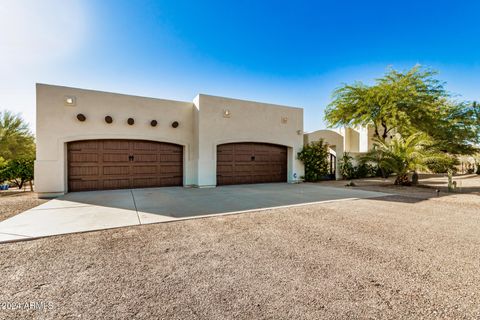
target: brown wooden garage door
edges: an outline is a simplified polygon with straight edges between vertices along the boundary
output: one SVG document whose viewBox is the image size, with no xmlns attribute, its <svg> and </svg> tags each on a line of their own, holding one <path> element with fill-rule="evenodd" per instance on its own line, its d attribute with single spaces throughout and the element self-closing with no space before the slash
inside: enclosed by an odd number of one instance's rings
<svg viewBox="0 0 480 320">
<path fill-rule="evenodd" d="M 259 143 L 234 143 L 230 144 L 225 144 L 217 146 L 217 185 L 243 184 L 254 183 L 283 182 L 287 182 L 287 148 L 283 146 Z"/>
<path fill-rule="evenodd" d="M 68 191 L 102 190 L 109 189 L 136 188 L 170 186 L 181 186 L 183 181 L 183 147 L 178 145 L 150 141 L 136 140 L 85 140 L 68 143 Z"/>
</svg>

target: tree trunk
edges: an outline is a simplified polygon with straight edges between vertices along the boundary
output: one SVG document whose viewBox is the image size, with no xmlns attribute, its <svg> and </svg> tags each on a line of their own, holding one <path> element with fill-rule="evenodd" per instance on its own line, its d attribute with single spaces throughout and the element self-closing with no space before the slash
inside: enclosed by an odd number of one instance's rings
<svg viewBox="0 0 480 320">
<path fill-rule="evenodd" d="M 417 172 L 415 171 L 414 170 L 412 177 L 412 185 L 416 185 L 418 184 L 419 176 Z"/>
<path fill-rule="evenodd" d="M 23 186 L 24 182 L 24 181 L 22 178 L 19 184 L 19 189 L 21 190 Z"/>
<path fill-rule="evenodd" d="M 33 192 L 33 185 L 32 180 L 29 180 L 30 190 L 31 191 Z"/>
<path fill-rule="evenodd" d="M 409 181 L 408 174 L 404 173 L 406 174 L 401 174 L 397 175 L 397 176 L 394 183 L 396 185 L 408 186 L 411 185 L 411 182 Z"/>
</svg>

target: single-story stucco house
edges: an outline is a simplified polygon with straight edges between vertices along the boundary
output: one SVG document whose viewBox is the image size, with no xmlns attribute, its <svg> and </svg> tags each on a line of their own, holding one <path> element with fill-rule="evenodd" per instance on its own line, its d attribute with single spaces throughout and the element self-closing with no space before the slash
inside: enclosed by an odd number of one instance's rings
<svg viewBox="0 0 480 320">
<path fill-rule="evenodd" d="M 37 106 L 35 185 L 40 197 L 51 197 L 74 191 L 171 186 L 213 187 L 218 185 L 273 182 L 298 182 L 304 173 L 303 163 L 296 156 L 304 144 L 303 123 L 303 109 L 299 108 L 226 98 L 200 94 L 191 102 L 166 100 L 41 84 L 36 84 Z"/>
</svg>

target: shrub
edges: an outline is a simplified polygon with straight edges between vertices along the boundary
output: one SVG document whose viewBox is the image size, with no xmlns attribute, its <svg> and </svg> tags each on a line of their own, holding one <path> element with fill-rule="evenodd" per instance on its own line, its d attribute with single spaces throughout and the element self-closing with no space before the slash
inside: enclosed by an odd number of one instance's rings
<svg viewBox="0 0 480 320">
<path fill-rule="evenodd" d="M 339 164 L 340 174 L 342 175 L 343 179 L 354 179 L 356 175 L 356 171 L 352 161 L 353 159 L 354 158 L 347 153 L 344 153 L 342 159 L 341 159 Z"/>
<path fill-rule="evenodd" d="M 305 180 L 311 182 L 322 180 L 329 173 L 328 154 L 329 156 L 328 146 L 323 139 L 320 139 L 304 146 L 302 150 L 298 154 L 298 159 L 304 163 L 305 169 Z"/>
<path fill-rule="evenodd" d="M 10 160 L 6 166 L 0 172 L 0 179 L 7 180 L 11 180 L 20 189 L 22 188 L 25 182 L 32 182 L 34 175 L 34 158 L 21 158 L 17 159 Z"/>
</svg>

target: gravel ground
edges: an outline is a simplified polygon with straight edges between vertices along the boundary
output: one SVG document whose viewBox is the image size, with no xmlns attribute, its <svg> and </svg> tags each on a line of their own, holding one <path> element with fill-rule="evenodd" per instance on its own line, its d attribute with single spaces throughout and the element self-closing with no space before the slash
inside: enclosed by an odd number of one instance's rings
<svg viewBox="0 0 480 320">
<path fill-rule="evenodd" d="M 419 195 L 420 188 L 403 189 L 390 197 L 329 203 L 228 216 L 125 228 L 64 236 L 0 245 L 1 302 L 50 302 L 51 309 L 46 311 L 0 310 L 0 318 L 17 319 L 196 319 L 400 319 L 480 319 L 480 196 L 474 193 L 432 197 L 432 190 Z M 389 193 L 398 189 L 386 188 Z"/>
<path fill-rule="evenodd" d="M 17 214 L 46 202 L 47 200 L 38 199 L 36 193 L 27 191 L 7 190 L 9 191 L 0 191 L 0 221 L 7 219 Z"/>
</svg>

